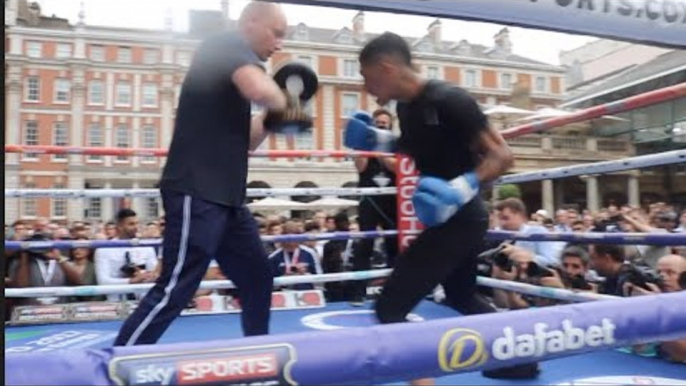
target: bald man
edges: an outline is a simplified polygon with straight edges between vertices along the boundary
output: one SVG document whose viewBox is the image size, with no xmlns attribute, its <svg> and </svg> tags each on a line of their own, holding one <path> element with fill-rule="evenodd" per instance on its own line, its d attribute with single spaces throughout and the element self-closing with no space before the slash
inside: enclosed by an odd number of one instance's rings
<svg viewBox="0 0 686 386">
<path fill-rule="evenodd" d="M 159 279 L 121 328 L 114 346 L 154 344 L 192 298 L 209 266 L 211 259 L 216 259 L 223 273 L 237 285 L 242 307 L 242 325 L 244 336 L 268 334 L 273 280 L 256 222 L 244 205 L 248 164 L 248 152 L 257 148 L 271 131 L 264 128 L 265 113 L 251 119 L 251 103 L 262 105 L 269 111 L 284 111 L 287 107 L 287 98 L 270 76 L 265 73 L 263 62 L 282 48 L 282 43 L 287 31 L 286 17 L 278 4 L 253 2 L 245 8 L 236 31 L 223 32 L 209 38 L 199 46 L 183 84 L 176 118 L 174 134 L 160 185 L 165 213 L 166 225 L 164 233 L 162 267 Z"/>
</svg>

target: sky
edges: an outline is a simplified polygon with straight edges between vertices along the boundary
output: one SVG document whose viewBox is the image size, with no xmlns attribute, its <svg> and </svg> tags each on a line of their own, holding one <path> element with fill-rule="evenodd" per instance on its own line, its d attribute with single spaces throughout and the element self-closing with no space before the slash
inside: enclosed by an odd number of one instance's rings
<svg viewBox="0 0 686 386">
<path fill-rule="evenodd" d="M 43 14 L 67 18 L 73 23 L 77 21 L 81 2 L 84 3 L 86 23 L 92 25 L 155 29 L 163 29 L 165 16 L 172 10 L 174 30 L 185 31 L 188 27 L 188 10 L 193 9 L 220 10 L 220 0 L 120 0 L 114 1 L 92 0 L 39 0 Z M 561 50 L 571 50 L 597 39 L 593 37 L 550 32 L 509 26 L 514 53 L 529 58 L 551 64 L 559 64 L 559 54 Z M 291 25 L 302 22 L 311 27 L 338 29 L 347 26 L 351 27 L 352 19 L 358 11 L 329 8 L 294 5 L 287 5 L 283 6 Z M 426 34 L 428 25 L 435 19 L 428 17 L 371 12 L 367 12 L 365 20 L 367 31 L 374 33 L 389 31 L 412 37 L 420 37 Z M 443 40 L 454 41 L 467 40 L 472 43 L 493 47 L 493 36 L 504 26 L 495 24 L 443 19 Z M 230 14 L 235 20 L 249 0 L 230 0 Z"/>
</svg>

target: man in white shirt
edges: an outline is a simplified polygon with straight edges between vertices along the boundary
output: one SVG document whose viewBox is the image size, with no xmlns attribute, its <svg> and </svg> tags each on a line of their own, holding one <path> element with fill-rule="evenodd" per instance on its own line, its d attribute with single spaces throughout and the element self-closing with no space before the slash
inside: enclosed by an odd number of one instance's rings
<svg viewBox="0 0 686 386">
<path fill-rule="evenodd" d="M 154 282 L 156 278 L 156 268 L 158 261 L 156 252 L 153 247 L 127 247 L 123 248 L 103 248 L 97 249 L 94 256 L 97 282 L 102 285 L 117 285 L 147 283 Z M 138 231 L 138 219 L 136 213 L 130 209 L 122 209 L 117 216 L 118 240 L 135 239 Z M 107 300 L 114 301 L 125 299 L 122 295 L 110 295 Z"/>
</svg>

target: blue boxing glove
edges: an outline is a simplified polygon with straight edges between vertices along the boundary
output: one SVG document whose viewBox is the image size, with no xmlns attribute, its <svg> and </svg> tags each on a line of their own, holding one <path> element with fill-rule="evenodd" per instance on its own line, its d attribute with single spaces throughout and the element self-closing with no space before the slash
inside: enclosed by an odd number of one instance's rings
<svg viewBox="0 0 686 386">
<path fill-rule="evenodd" d="M 451 181 L 433 177 L 421 177 L 417 186 L 416 192 L 413 197 L 413 203 L 418 219 L 427 227 L 433 227 L 444 223 L 448 220 L 463 207 L 479 194 L 480 186 L 478 175 L 474 172 L 469 172 Z"/>
<path fill-rule="evenodd" d="M 345 128 L 344 137 L 344 145 L 349 148 L 360 151 L 367 151 L 390 152 L 394 151 L 397 139 L 390 130 L 384 130 L 378 129 L 372 126 L 373 119 L 369 114 L 362 112 L 358 112 L 349 120 Z"/>
</svg>

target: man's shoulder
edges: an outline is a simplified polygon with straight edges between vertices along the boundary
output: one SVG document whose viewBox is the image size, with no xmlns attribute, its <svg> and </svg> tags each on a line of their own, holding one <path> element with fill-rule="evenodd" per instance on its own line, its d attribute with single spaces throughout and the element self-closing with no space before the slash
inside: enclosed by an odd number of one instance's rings
<svg viewBox="0 0 686 386">
<path fill-rule="evenodd" d="M 428 99 L 435 101 L 460 100 L 460 99 L 469 100 L 475 100 L 467 91 L 455 84 L 450 82 L 439 80 L 432 80 L 427 83 L 427 90 L 426 95 Z"/>
<path fill-rule="evenodd" d="M 318 254 L 315 250 L 307 246 L 301 245 L 299 248 L 306 254 L 313 258 L 314 259 Z"/>
</svg>

